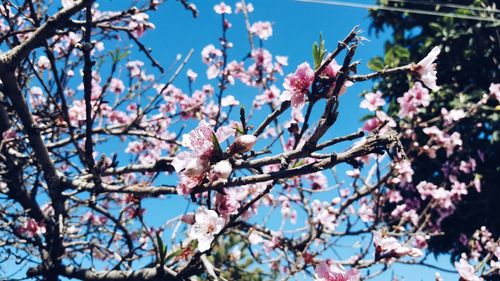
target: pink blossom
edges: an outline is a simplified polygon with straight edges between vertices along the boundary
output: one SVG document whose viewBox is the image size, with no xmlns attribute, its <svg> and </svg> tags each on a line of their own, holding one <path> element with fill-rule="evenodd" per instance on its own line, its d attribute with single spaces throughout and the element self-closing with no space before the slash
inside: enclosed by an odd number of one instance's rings
<svg viewBox="0 0 500 281">
<path fill-rule="evenodd" d="M 403 200 L 403 197 L 402 197 L 400 192 L 396 190 L 391 190 L 393 189 L 389 190 L 388 190 L 387 194 L 389 202 L 394 203 L 395 203 L 399 202 Z"/>
<path fill-rule="evenodd" d="M 110 91 L 116 94 L 120 94 L 124 91 L 125 87 L 123 81 L 117 78 L 112 78 L 110 82 L 109 87 Z"/>
<path fill-rule="evenodd" d="M 424 200 L 430 196 L 439 203 L 441 207 L 445 209 L 449 209 L 454 206 L 452 200 L 454 193 L 442 187 L 438 187 L 432 183 L 427 182 L 422 180 L 416 187 L 420 194 L 422 199 Z"/>
<path fill-rule="evenodd" d="M 234 5 L 236 6 L 235 13 L 238 13 L 242 11 L 244 7 L 242 2 L 238 2 Z M 247 5 L 246 3 L 246 12 L 248 12 L 249 13 L 254 11 L 254 7 L 252 3 L 248 3 Z"/>
<path fill-rule="evenodd" d="M 44 105 L 46 101 L 46 100 L 43 94 L 43 90 L 39 87 L 35 86 L 29 89 L 29 100 L 30 104 L 34 107 L 40 107 Z"/>
<path fill-rule="evenodd" d="M 294 224 L 296 223 L 297 213 L 292 207 L 291 204 L 290 200 L 286 197 L 284 196 L 280 196 L 281 206 L 281 213 L 284 219 L 285 218 L 289 218 L 291 223 Z"/>
<path fill-rule="evenodd" d="M 335 79 L 342 66 L 337 63 L 335 59 L 333 59 L 324 69 L 321 73 L 321 76 L 323 76 L 329 79 Z M 347 88 L 353 85 L 352 81 L 347 80 L 341 88 L 339 92 L 339 96 L 344 94 L 346 92 Z M 330 85 L 330 89 L 334 89 L 336 84 L 335 82 Z"/>
<path fill-rule="evenodd" d="M 309 92 L 309 88 L 313 82 L 314 76 L 314 71 L 311 69 L 309 64 L 306 62 L 298 66 L 294 74 L 289 74 L 285 79 L 283 86 L 285 89 L 279 99 L 282 101 L 290 100 L 293 107 L 300 108 L 304 107 L 305 101 L 305 95 Z"/>
<path fill-rule="evenodd" d="M 449 125 L 466 117 L 466 114 L 464 110 L 460 109 L 453 109 L 449 111 L 445 108 L 444 107 L 441 109 L 441 113 L 445 121 L 445 124 Z"/>
<path fill-rule="evenodd" d="M 435 46 L 428 55 L 417 64 L 416 71 L 419 75 L 422 82 L 429 88 L 435 92 L 441 88 L 436 84 L 437 76 L 436 65 L 435 61 L 440 53 L 441 51 L 440 47 Z"/>
<path fill-rule="evenodd" d="M 399 258 L 408 255 L 414 257 L 422 256 L 423 255 L 422 251 L 416 248 L 411 248 L 401 245 L 396 238 L 389 236 L 378 231 L 375 231 L 373 238 L 373 242 L 375 246 L 377 255 L 386 258 L 390 258 L 394 257 Z"/>
<path fill-rule="evenodd" d="M 51 68 L 51 64 L 49 59 L 45 56 L 40 56 L 37 63 L 38 68 L 42 70 L 50 69 Z"/>
<path fill-rule="evenodd" d="M 213 170 L 213 175 L 214 175 L 216 179 L 228 179 L 232 171 L 232 167 L 229 161 L 227 160 L 222 160 L 214 165 Z"/>
<path fill-rule="evenodd" d="M 85 222 L 89 223 L 92 225 L 102 225 L 106 223 L 107 219 L 106 217 L 96 215 L 90 211 L 86 212 L 81 218 L 82 221 Z"/>
<path fill-rule="evenodd" d="M 414 173 L 413 169 L 409 160 L 404 160 L 397 162 L 395 165 L 396 172 L 398 173 L 398 177 L 399 181 L 401 184 L 410 183 L 412 182 L 412 178 Z"/>
<path fill-rule="evenodd" d="M 214 236 L 220 232 L 223 228 L 225 224 L 225 220 L 219 217 L 216 212 L 212 210 L 208 210 L 205 206 L 201 206 L 196 210 L 195 217 L 195 221 L 190 230 L 188 235 L 192 239 L 196 239 L 198 242 L 198 249 L 200 252 L 204 252 L 210 249 L 210 245 L 214 239 Z"/>
<path fill-rule="evenodd" d="M 223 56 L 222 55 L 222 51 L 218 50 L 220 49 L 215 48 L 215 46 L 211 44 L 208 45 L 203 48 L 203 49 L 201 53 L 203 62 L 206 64 L 207 64 L 213 61 L 214 58 Z"/>
<path fill-rule="evenodd" d="M 373 117 L 365 121 L 365 122 L 362 128 L 364 131 L 368 131 L 369 132 L 377 128 L 380 124 L 380 122 L 378 118 L 377 117 Z"/>
<path fill-rule="evenodd" d="M 214 132 L 210 125 L 204 120 L 201 120 L 198 126 L 188 134 L 184 134 L 182 140 L 182 146 L 189 148 L 198 155 L 207 155 L 211 154 L 214 148 L 214 137 L 220 143 L 224 141 L 232 135 L 234 134 L 234 129 L 227 126 L 223 126 L 218 129 L 217 132 Z"/>
<path fill-rule="evenodd" d="M 374 221 L 375 217 L 375 215 L 373 211 L 374 208 L 369 206 L 366 204 L 361 204 L 361 205 L 358 209 L 358 214 L 360 218 L 363 222 L 370 222 Z"/>
<path fill-rule="evenodd" d="M 282 75 L 283 75 L 283 66 L 288 66 L 288 57 L 286 56 L 276 56 L 275 59 L 276 59 L 275 68 L 278 73 Z"/>
<path fill-rule="evenodd" d="M 138 13 L 131 16 L 131 20 L 128 25 L 129 29 L 133 30 L 133 32 L 136 37 L 140 37 L 144 34 L 146 30 L 150 28 L 154 30 L 155 26 L 153 23 L 149 22 L 149 15 L 145 13 Z"/>
<path fill-rule="evenodd" d="M 276 60 L 280 65 L 284 66 L 288 66 L 288 57 L 286 56 L 275 56 Z"/>
<path fill-rule="evenodd" d="M 494 84 L 495 83 L 491 83 L 489 88 L 490 94 L 491 95 L 495 97 L 499 102 L 500 100 L 500 83 Z"/>
<path fill-rule="evenodd" d="M 231 6 L 227 5 L 223 2 L 221 2 L 221 3 L 214 6 L 214 11 L 218 14 L 231 14 L 232 12 Z"/>
<path fill-rule="evenodd" d="M 231 154 L 242 153 L 244 153 L 250 151 L 256 143 L 257 139 L 258 138 L 253 135 L 248 134 L 246 135 L 242 135 L 237 137 L 234 142 L 230 147 L 229 150 Z"/>
<path fill-rule="evenodd" d="M 45 233 L 46 231 L 45 226 L 41 223 L 39 223 L 35 220 L 31 218 L 25 222 L 24 226 L 20 227 L 18 230 L 21 234 L 25 234 L 29 237 L 32 237 L 36 235 L 41 235 Z"/>
<path fill-rule="evenodd" d="M 419 192 L 421 196 L 421 198 L 425 200 L 427 197 L 431 196 L 438 187 L 434 184 L 426 181 L 420 181 L 416 187 L 416 188 Z"/>
<path fill-rule="evenodd" d="M 176 187 L 176 190 L 179 195 L 187 195 L 191 193 L 192 189 L 196 187 L 199 183 L 201 179 L 185 176 L 187 175 L 180 174 L 178 183 Z"/>
<path fill-rule="evenodd" d="M 209 66 L 206 72 L 207 76 L 208 79 L 210 80 L 216 78 L 220 73 L 220 69 L 218 65 L 216 64 L 214 64 Z"/>
<path fill-rule="evenodd" d="M 326 261 L 322 261 L 315 267 L 314 278 L 315 281 L 356 281 L 360 280 L 359 271 L 352 269 L 346 272 L 343 267 L 339 264 L 334 263 Z"/>
<path fill-rule="evenodd" d="M 225 194 L 219 193 L 216 194 L 216 199 L 215 203 L 217 210 L 221 215 L 223 218 L 228 219 L 230 215 L 236 214 L 237 213 L 239 208 L 240 208 L 240 203 L 238 199 L 238 195 L 237 193 L 238 191 L 234 189 L 226 189 Z"/>
<path fill-rule="evenodd" d="M 126 66 L 130 73 L 130 77 L 132 78 L 136 77 L 140 77 L 142 71 L 141 70 L 141 69 L 144 64 L 143 62 L 138 60 L 133 60 L 135 61 L 129 61 L 126 65 Z"/>
<path fill-rule="evenodd" d="M 267 104 L 273 104 L 277 101 L 279 96 L 281 92 L 275 85 L 273 85 L 264 91 L 262 94 L 255 97 L 254 104 L 253 104 L 256 109 L 260 109 L 262 105 Z"/>
<path fill-rule="evenodd" d="M 480 281 L 484 280 L 484 279 L 475 275 L 475 270 L 473 266 L 469 264 L 466 258 L 462 256 L 460 260 L 459 261 L 454 263 L 455 267 L 459 274 L 462 279 L 466 281 Z"/>
<path fill-rule="evenodd" d="M 187 74 L 188 77 L 191 82 L 194 82 L 196 79 L 198 75 L 198 74 L 191 69 L 188 69 Z"/>
<path fill-rule="evenodd" d="M 192 225 L 195 223 L 195 217 L 194 213 L 186 213 L 188 214 L 184 214 L 181 218 L 181 221 L 187 224 Z"/>
<path fill-rule="evenodd" d="M 271 240 L 264 242 L 264 247 L 263 247 L 266 254 L 272 253 L 270 252 L 280 245 L 280 241 L 281 233 L 279 232 L 274 232 L 273 234 L 272 232 L 272 236 Z"/>
<path fill-rule="evenodd" d="M 360 107 L 363 108 L 367 109 L 370 111 L 374 111 L 378 109 L 381 106 L 385 105 L 385 101 L 382 97 L 382 93 L 379 91 L 375 92 L 377 93 L 371 93 L 373 92 L 368 93 L 364 96 L 364 100 L 360 103 Z"/>
<path fill-rule="evenodd" d="M 266 22 L 258 21 L 253 24 L 249 29 L 249 31 L 257 35 L 260 39 L 265 40 L 272 36 L 273 32 L 272 26 L 270 22 Z"/>
<path fill-rule="evenodd" d="M 274 68 L 272 62 L 272 54 L 267 50 L 263 48 L 259 48 L 252 51 L 251 56 L 255 63 L 248 67 L 247 71 L 249 75 L 253 77 L 256 81 L 260 81 L 265 74 L 272 75 Z"/>
<path fill-rule="evenodd" d="M 230 127 L 224 126 L 220 127 L 215 133 L 207 121 L 201 120 L 198 126 L 188 134 L 183 134 L 182 145 L 188 148 L 192 151 L 187 153 L 186 151 L 178 153 L 172 162 L 172 165 L 178 174 L 180 172 L 189 177 L 198 177 L 206 171 L 209 167 L 210 162 L 209 161 L 215 148 L 213 143 L 216 141 L 220 143 L 227 139 L 229 137 L 234 134 L 234 130 Z"/>
<path fill-rule="evenodd" d="M 248 239 L 249 242 L 253 245 L 258 244 L 263 242 L 264 240 L 256 231 L 252 231 L 249 236 Z"/>
<path fill-rule="evenodd" d="M 356 168 L 356 169 L 346 171 L 346 174 L 347 176 L 356 178 L 359 177 L 360 174 L 360 170 Z"/>
<path fill-rule="evenodd" d="M 188 152 L 183 151 L 183 152 L 178 153 L 174 159 L 171 164 L 178 173 L 182 172 L 185 175 L 189 177 L 198 177 L 208 169 L 210 163 L 208 157 L 203 156 L 199 156 L 195 154 Z"/>
<path fill-rule="evenodd" d="M 99 51 L 103 51 L 105 49 L 104 44 L 102 41 L 97 41 L 99 42 L 96 42 L 94 47 L 95 49 L 95 50 Z"/>
<path fill-rule="evenodd" d="M 412 117 L 418 113 L 419 109 L 423 107 L 427 107 L 430 103 L 430 96 L 427 89 L 423 87 L 420 82 L 416 82 L 413 87 L 403 94 L 403 96 L 398 98 L 397 100 L 400 105 L 400 109 L 399 114 L 404 117 Z"/>
<path fill-rule="evenodd" d="M 314 190 L 319 190 L 327 187 L 328 183 L 328 181 L 325 175 L 320 171 L 318 171 L 318 172 L 310 174 L 304 176 L 304 178 L 308 179 L 311 183 L 311 188 Z"/>
<path fill-rule="evenodd" d="M 321 202 L 318 200 L 314 200 L 311 205 L 314 213 L 313 222 L 319 223 L 328 231 L 334 231 L 337 225 L 337 219 L 335 211 L 332 206 L 329 202 Z"/>
<path fill-rule="evenodd" d="M 451 192 L 459 197 L 462 195 L 466 195 L 468 193 L 467 191 L 467 187 L 465 183 L 460 182 L 456 180 L 455 180 L 452 185 L 451 188 Z"/>
<path fill-rule="evenodd" d="M 67 8 L 71 7 L 75 4 L 75 0 L 61 0 L 61 5 L 62 3 L 63 8 Z"/>
<path fill-rule="evenodd" d="M 234 86 L 235 80 L 235 79 L 239 79 L 242 82 L 248 85 L 249 85 L 249 81 L 251 80 L 250 75 L 245 71 L 244 62 L 238 62 L 234 60 L 227 65 L 226 70 L 226 77 L 230 84 Z"/>
<path fill-rule="evenodd" d="M 234 96 L 230 95 L 226 96 L 227 97 L 222 98 L 221 102 L 221 106 L 223 107 L 232 106 L 236 106 L 240 104 L 241 103 L 237 100 L 236 100 Z"/>
</svg>

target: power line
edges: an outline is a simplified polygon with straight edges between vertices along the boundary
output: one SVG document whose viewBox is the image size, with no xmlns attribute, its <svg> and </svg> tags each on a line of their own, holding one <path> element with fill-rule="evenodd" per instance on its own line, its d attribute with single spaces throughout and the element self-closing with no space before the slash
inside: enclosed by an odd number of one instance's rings
<svg viewBox="0 0 500 281">
<path fill-rule="evenodd" d="M 455 18 L 482 21 L 487 21 L 491 22 L 496 23 L 500 22 L 500 20 L 493 18 L 486 18 L 475 16 L 456 14 L 452 13 L 438 12 L 426 10 L 390 7 L 378 5 L 362 4 L 336 1 L 316 0 L 295 0 L 293 1 L 301 2 L 323 4 L 341 6 L 358 8 L 379 10 L 383 10 L 399 12 L 408 13 L 428 15 L 435 16 Z"/>
<path fill-rule="evenodd" d="M 414 0 L 386 0 L 389 2 L 405 3 L 410 4 L 417 4 L 421 5 L 432 6 L 434 7 L 439 6 L 451 8 L 456 9 L 462 9 L 478 11 L 487 12 L 497 13 L 500 12 L 500 10 L 493 8 L 486 8 L 471 6 L 447 3 L 430 3 L 426 1 Z"/>
</svg>

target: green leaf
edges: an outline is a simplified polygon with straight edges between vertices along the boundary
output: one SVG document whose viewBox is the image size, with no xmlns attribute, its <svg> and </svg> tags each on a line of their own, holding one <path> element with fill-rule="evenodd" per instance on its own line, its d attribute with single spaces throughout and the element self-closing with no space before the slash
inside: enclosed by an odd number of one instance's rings
<svg viewBox="0 0 500 281">
<path fill-rule="evenodd" d="M 383 69 L 385 65 L 383 59 L 380 57 L 374 57 L 368 62 L 368 66 L 371 70 L 375 71 L 379 71 Z"/>
<path fill-rule="evenodd" d="M 315 69 L 319 68 L 326 54 L 326 51 L 324 45 L 324 41 L 322 37 L 322 35 L 320 32 L 320 37 L 318 42 L 314 42 L 312 50 L 314 63 L 314 67 Z M 319 42 L 319 47 L 318 45 Z"/>
<path fill-rule="evenodd" d="M 156 236 L 158 247 L 159 252 L 159 256 L 160 260 L 159 259 L 159 264 L 165 264 L 165 259 L 167 251 L 167 247 L 164 244 L 161 238 L 159 233 L 157 232 L 156 231 Z"/>
<path fill-rule="evenodd" d="M 176 250 L 171 253 L 167 256 L 165 258 L 165 262 L 167 262 L 173 258 L 180 255 L 183 251 L 184 249 L 182 248 L 180 248 Z"/>
<path fill-rule="evenodd" d="M 319 53 L 319 49 L 317 43 L 318 42 L 314 42 L 313 47 L 313 59 L 315 68 L 317 68 L 318 62 Z"/>
<path fill-rule="evenodd" d="M 221 153 L 222 153 L 222 149 L 219 142 L 218 141 L 217 137 L 214 132 L 213 134 L 212 132 L 212 139 L 213 145 L 216 151 L 216 152 Z"/>
<path fill-rule="evenodd" d="M 237 134 L 244 135 L 244 132 L 242 128 L 241 129 L 239 125 L 235 125 L 234 129 L 239 133 Z"/>
</svg>

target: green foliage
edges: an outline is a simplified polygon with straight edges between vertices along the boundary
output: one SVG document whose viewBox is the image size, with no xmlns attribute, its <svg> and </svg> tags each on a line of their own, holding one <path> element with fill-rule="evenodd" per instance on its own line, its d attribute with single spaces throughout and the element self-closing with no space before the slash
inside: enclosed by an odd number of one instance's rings
<svg viewBox="0 0 500 281">
<path fill-rule="evenodd" d="M 216 135 L 214 134 L 216 133 L 212 133 L 212 142 L 216 152 L 220 155 L 222 153 L 222 149 Z"/>
<path fill-rule="evenodd" d="M 379 71 L 383 69 L 385 67 L 385 63 L 383 59 L 380 57 L 374 57 L 368 62 L 368 66 L 371 70 L 375 71 Z"/>
<path fill-rule="evenodd" d="M 323 60 L 327 52 L 325 49 L 324 44 L 325 43 L 322 37 L 322 34 L 320 33 L 319 41 L 314 43 L 313 46 L 312 51 L 314 63 L 314 69 L 318 69 L 320 67 Z M 319 45 L 318 46 L 318 42 L 319 42 Z"/>
<path fill-rule="evenodd" d="M 433 99 L 429 107 L 420 117 L 424 121 L 442 118 L 440 110 L 458 108 L 467 110 L 484 97 L 491 83 L 499 83 L 500 45 L 498 31 L 499 23 L 454 18 L 402 13 L 390 11 L 375 10 L 370 12 L 373 20 L 370 30 L 378 33 L 389 31 L 393 34 L 385 45 L 385 56 L 373 58 L 368 64 L 371 69 L 377 70 L 418 61 L 427 55 L 433 46 L 440 46 L 442 50 L 438 60 L 438 84 L 442 89 L 433 94 Z M 463 141 L 464 152 L 460 158 L 452 159 L 439 155 L 435 160 L 422 156 L 415 156 L 416 161 L 412 165 L 415 172 L 413 181 L 417 183 L 422 180 L 431 181 L 438 185 L 448 179 L 440 172 L 445 162 L 467 160 L 469 156 L 478 159 L 477 176 L 482 178 L 482 193 L 470 191 L 454 213 L 443 221 L 442 227 L 446 235 L 431 239 L 430 249 L 436 253 L 451 253 L 458 256 L 464 247 L 459 241 L 461 233 L 469 236 L 477 229 L 484 225 L 497 236 L 500 234 L 500 220 L 498 220 L 500 194 L 498 190 L 500 178 L 500 163 L 498 153 L 500 149 L 499 133 L 500 127 L 499 112 L 494 101 L 490 99 L 489 103 L 480 107 L 469 117 L 460 121 L 453 130 L 459 132 Z M 380 80 L 375 89 L 383 92 L 389 104 L 388 115 L 396 115 L 399 110 L 397 99 L 410 88 L 406 74 L 401 74 Z M 422 9 L 428 7 L 415 2 L 397 3 L 386 1 L 378 1 L 382 5 L 411 9 Z M 487 12 L 467 9 L 455 9 L 453 13 L 491 18 L 492 14 Z M 480 0 L 462 0 L 460 5 L 470 5 L 480 8 L 491 5 L 494 1 Z M 439 3 L 456 3 L 450 0 L 429 0 L 425 2 L 434 4 L 435 11 L 448 11 Z M 417 131 L 417 138 L 425 141 L 426 135 Z"/>
<path fill-rule="evenodd" d="M 166 260 L 167 248 L 165 244 L 163 242 L 161 238 L 160 233 L 156 232 L 156 236 L 158 248 L 159 254 L 159 259 L 158 263 L 162 265 L 165 264 Z"/>
</svg>

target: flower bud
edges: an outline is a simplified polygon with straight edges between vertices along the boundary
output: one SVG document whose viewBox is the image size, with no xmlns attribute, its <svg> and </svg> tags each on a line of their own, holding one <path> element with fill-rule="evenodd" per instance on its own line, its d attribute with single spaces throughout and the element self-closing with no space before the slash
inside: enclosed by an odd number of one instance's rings
<svg viewBox="0 0 500 281">
<path fill-rule="evenodd" d="M 187 213 L 182 216 L 181 221 L 182 221 L 187 224 L 190 224 L 191 225 L 195 223 L 195 215 L 192 213 Z"/>
<path fill-rule="evenodd" d="M 251 150 L 255 144 L 258 138 L 253 135 L 249 134 L 245 135 L 243 135 L 236 138 L 234 142 L 230 147 L 230 154 L 234 154 L 247 152 Z"/>
<path fill-rule="evenodd" d="M 202 159 L 195 159 L 195 160 L 188 162 L 183 171 L 183 174 L 189 177 L 196 177 L 201 175 L 205 170 L 208 163 L 208 162 Z"/>
<path fill-rule="evenodd" d="M 228 160 L 223 160 L 214 165 L 213 170 L 214 176 L 220 179 L 228 179 L 232 171 L 232 167 Z"/>
<path fill-rule="evenodd" d="M 411 248 L 411 250 L 408 254 L 409 256 L 414 257 L 419 257 L 423 256 L 423 252 L 420 249 L 416 248 Z"/>
<path fill-rule="evenodd" d="M 407 247 L 403 247 L 405 246 L 401 247 L 400 247 L 394 250 L 395 255 L 398 257 L 402 257 L 411 253 L 411 249 Z"/>
<path fill-rule="evenodd" d="M 340 197 L 336 197 L 332 200 L 332 204 L 335 205 L 339 204 L 342 200 Z"/>
</svg>

